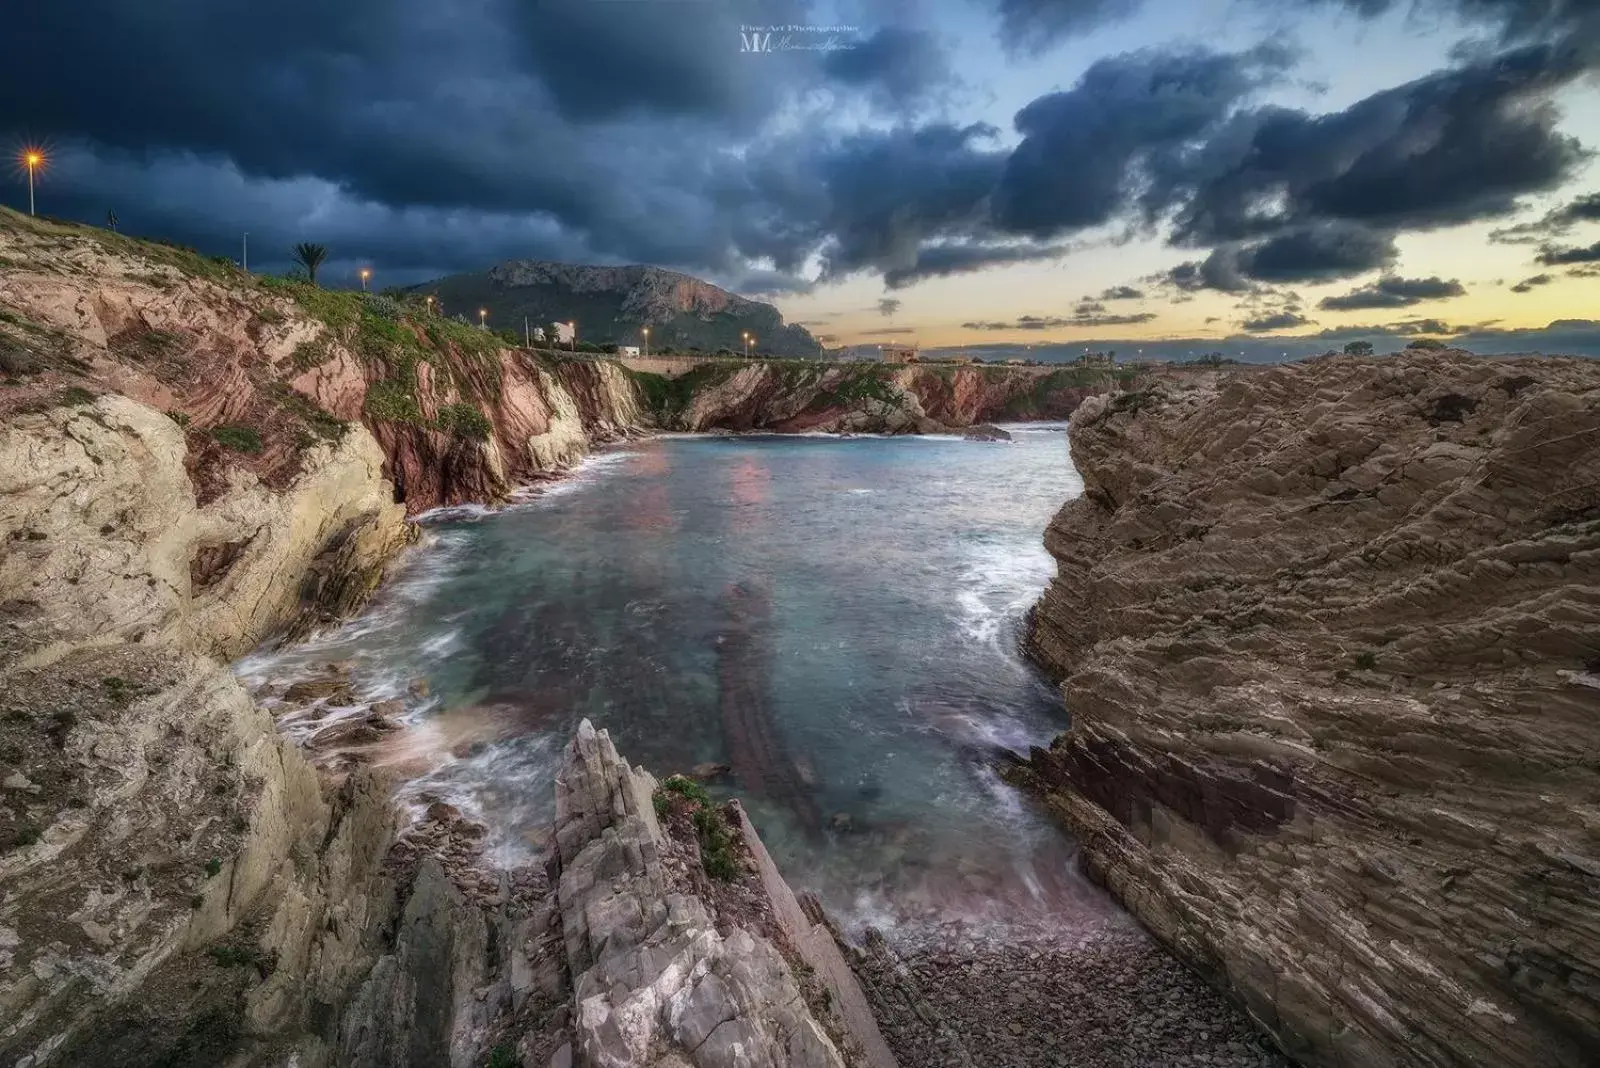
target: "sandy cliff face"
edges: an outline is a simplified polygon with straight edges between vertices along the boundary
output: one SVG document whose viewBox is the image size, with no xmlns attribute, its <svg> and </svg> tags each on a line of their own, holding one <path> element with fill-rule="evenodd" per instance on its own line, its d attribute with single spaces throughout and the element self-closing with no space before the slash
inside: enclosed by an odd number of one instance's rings
<svg viewBox="0 0 1600 1068">
<path fill-rule="evenodd" d="M 1033 778 L 1083 842 L 1085 862 L 1162 940 L 1236 994 L 1293 1055 L 1314 1065 L 1585 1065 L 1600 1057 L 1600 684 L 1600 364 L 1578 360 L 1491 361 L 1450 353 L 1287 366 L 1203 390 L 1142 392 L 1088 401 L 1073 417 L 1071 448 L 1086 489 L 1054 518 L 1045 538 L 1060 571 L 1036 609 L 1031 649 L 1062 682 L 1074 728 L 1032 759 Z"/>
</svg>

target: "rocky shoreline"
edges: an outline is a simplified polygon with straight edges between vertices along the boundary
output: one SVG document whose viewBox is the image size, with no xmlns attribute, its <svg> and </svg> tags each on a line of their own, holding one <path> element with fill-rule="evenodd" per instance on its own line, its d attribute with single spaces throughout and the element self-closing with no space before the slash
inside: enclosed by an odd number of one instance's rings
<svg viewBox="0 0 1600 1068">
<path fill-rule="evenodd" d="M 1086 490 L 1057 514 L 1045 537 L 1060 570 L 1031 616 L 1030 653 L 1060 681 L 1073 728 L 1030 759 L 1023 775 L 1080 842 L 1086 869 L 1185 961 L 1230 995 L 1303 1064 L 1571 1066 L 1600 1063 L 1600 846 L 1590 814 L 1600 783 L 1591 755 L 1600 744 L 1600 610 L 1600 362 L 1580 359 L 1483 359 L 1464 353 L 1408 353 L 1387 358 L 1323 358 L 1191 390 L 1163 387 L 1089 401 L 1072 417 L 1071 449 Z"/>
<path fill-rule="evenodd" d="M 1133 922 L 1125 920 L 1078 932 L 1021 929 L 976 937 L 961 924 L 897 933 L 890 941 L 874 934 L 852 957 L 891 1048 L 902 1066 L 935 1065 L 1022 1068 L 1132 1068 L 1203 1065 L 1219 1068 L 1285 1068 L 1289 1064 L 1232 1003 L 1181 964 Z"/>
</svg>

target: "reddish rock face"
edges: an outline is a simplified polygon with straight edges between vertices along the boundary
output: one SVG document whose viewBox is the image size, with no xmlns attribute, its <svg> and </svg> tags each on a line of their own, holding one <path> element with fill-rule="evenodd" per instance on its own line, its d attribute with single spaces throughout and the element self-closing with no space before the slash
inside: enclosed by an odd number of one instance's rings
<svg viewBox="0 0 1600 1068">
<path fill-rule="evenodd" d="M 1072 418 L 1071 448 L 1086 489 L 1052 520 L 1045 541 L 1060 570 L 1033 614 L 1029 650 L 1061 683 L 1073 729 L 1029 761 L 1034 781 L 1082 842 L 1084 862 L 1151 930 L 1241 1001 L 1299 1062 L 1309 1065 L 1595 1065 L 1600 1055 L 1600 845 L 1592 812 L 1600 790 L 1600 611 L 1600 362 L 1569 359 L 1492 360 L 1445 352 L 1371 359 L 1333 358 L 1224 378 L 1195 390 L 1160 386 L 1087 401 Z"/>
</svg>

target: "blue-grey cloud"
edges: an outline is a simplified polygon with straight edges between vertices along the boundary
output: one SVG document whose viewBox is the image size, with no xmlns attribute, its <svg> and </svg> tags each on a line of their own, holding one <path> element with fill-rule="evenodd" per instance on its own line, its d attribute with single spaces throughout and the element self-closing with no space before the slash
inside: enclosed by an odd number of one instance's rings
<svg viewBox="0 0 1600 1068">
<path fill-rule="evenodd" d="M 1436 276 L 1422 279 L 1409 279 L 1397 276 L 1385 276 L 1372 283 L 1345 294 L 1327 297 L 1319 302 L 1319 307 L 1328 310 L 1348 310 L 1394 308 L 1407 307 L 1430 300 L 1446 299 L 1466 294 L 1465 288 L 1458 280 L 1446 280 Z"/>
<path fill-rule="evenodd" d="M 1537 259 L 1542 265 L 1563 265 L 1593 263 L 1600 262 L 1600 241 L 1588 246 L 1558 246 L 1550 245 L 1543 247 Z"/>
<path fill-rule="evenodd" d="M 863 88 L 885 109 L 912 107 L 949 88 L 954 79 L 948 56 L 934 34 L 927 30 L 890 25 L 851 45 L 826 54 L 822 69 L 838 83 Z"/>
<path fill-rule="evenodd" d="M 1531 276 L 1511 287 L 1513 293 L 1527 293 L 1538 287 L 1550 284 L 1554 279 L 1552 275 L 1545 273 Z"/>
</svg>

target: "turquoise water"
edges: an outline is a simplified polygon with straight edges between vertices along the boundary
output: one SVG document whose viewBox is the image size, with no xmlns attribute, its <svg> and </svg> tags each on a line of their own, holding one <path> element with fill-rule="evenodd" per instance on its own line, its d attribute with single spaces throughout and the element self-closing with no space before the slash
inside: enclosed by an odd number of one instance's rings
<svg viewBox="0 0 1600 1068">
<path fill-rule="evenodd" d="M 1049 516 L 1080 489 L 1060 426 L 1013 427 L 1013 444 L 978 444 L 954 438 L 667 437 L 636 442 L 592 458 L 571 478 L 498 513 L 459 509 L 429 519 L 429 541 L 359 620 L 299 648 L 243 661 L 240 674 L 264 693 L 331 660 L 350 660 L 364 698 L 403 697 L 411 731 L 381 754 L 408 773 L 407 798 L 447 798 L 488 823 L 490 848 L 507 863 L 538 858 L 553 807 L 551 782 L 561 746 L 583 716 L 610 730 L 623 754 L 660 776 L 725 763 L 732 774 L 712 789 L 740 795 L 785 874 L 847 917 L 883 923 L 913 918 L 1009 918 L 1100 906 L 1073 870 L 1070 844 L 989 769 L 991 749 L 1044 743 L 1066 723 L 1058 696 L 1016 653 L 1019 622 L 1053 571 L 1040 539 Z M 408 696 L 408 682 L 426 677 L 428 696 Z"/>
</svg>

